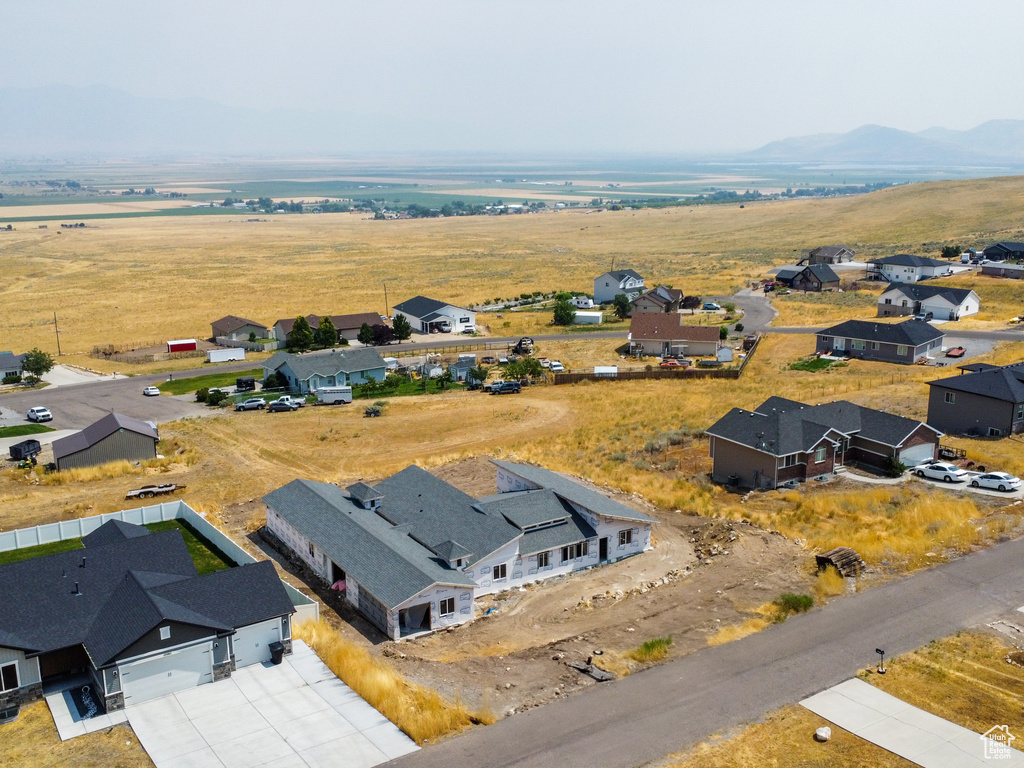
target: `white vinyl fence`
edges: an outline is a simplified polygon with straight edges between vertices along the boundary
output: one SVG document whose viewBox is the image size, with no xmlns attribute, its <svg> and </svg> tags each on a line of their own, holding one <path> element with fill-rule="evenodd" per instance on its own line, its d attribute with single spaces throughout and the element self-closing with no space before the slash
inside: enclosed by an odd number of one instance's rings
<svg viewBox="0 0 1024 768">
<path fill-rule="evenodd" d="M 22 529 L 0 532 L 0 552 L 26 548 L 86 536 L 111 519 L 141 525 L 178 519 L 187 523 L 237 566 L 257 562 L 252 556 L 190 507 L 184 501 L 176 500 L 137 508 Z M 286 582 L 282 582 L 297 612 L 294 620 L 299 621 L 318 618 L 319 608 L 318 603 L 304 595 Z"/>
</svg>

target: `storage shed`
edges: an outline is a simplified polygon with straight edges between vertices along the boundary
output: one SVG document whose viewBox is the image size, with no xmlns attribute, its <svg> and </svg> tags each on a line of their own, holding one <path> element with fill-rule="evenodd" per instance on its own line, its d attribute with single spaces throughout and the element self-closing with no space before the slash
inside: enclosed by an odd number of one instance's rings
<svg viewBox="0 0 1024 768">
<path fill-rule="evenodd" d="M 168 353 L 189 351 L 193 351 L 197 350 L 198 344 L 196 339 L 182 339 L 180 340 L 171 340 L 166 342 Z"/>
<path fill-rule="evenodd" d="M 157 430 L 152 424 L 112 412 L 81 431 L 55 441 L 53 445 L 54 459 L 58 470 L 98 465 L 119 460 L 136 461 L 148 460 L 156 457 Z"/>
<path fill-rule="evenodd" d="M 602 324 L 603 313 L 599 311 L 578 311 L 575 313 L 574 324 Z"/>
</svg>

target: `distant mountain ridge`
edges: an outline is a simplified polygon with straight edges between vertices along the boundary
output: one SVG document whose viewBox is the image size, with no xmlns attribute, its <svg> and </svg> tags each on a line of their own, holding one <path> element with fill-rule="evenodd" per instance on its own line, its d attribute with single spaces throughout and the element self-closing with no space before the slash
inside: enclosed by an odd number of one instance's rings
<svg viewBox="0 0 1024 768">
<path fill-rule="evenodd" d="M 747 158 L 771 162 L 828 162 L 903 163 L 934 165 L 963 165 L 1024 164 L 1024 120 L 992 120 L 968 130 L 957 130 L 935 127 L 915 133 L 877 125 L 865 125 L 843 134 L 821 134 L 789 138 L 773 142 L 743 155 Z"/>
</svg>

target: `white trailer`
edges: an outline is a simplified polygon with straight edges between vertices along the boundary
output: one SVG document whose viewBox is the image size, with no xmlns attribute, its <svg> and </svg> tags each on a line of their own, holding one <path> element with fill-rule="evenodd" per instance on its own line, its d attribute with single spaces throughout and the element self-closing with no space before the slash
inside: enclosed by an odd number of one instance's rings
<svg viewBox="0 0 1024 768">
<path fill-rule="evenodd" d="M 598 324 L 602 323 L 603 317 L 603 313 L 599 311 L 590 312 L 582 311 L 577 311 L 575 315 L 574 322 L 577 324 Z"/>
<path fill-rule="evenodd" d="M 353 391 L 351 386 L 337 386 L 333 387 L 322 387 L 317 390 L 318 401 L 326 404 L 347 403 L 351 403 L 353 399 Z"/>
<path fill-rule="evenodd" d="M 207 361 L 211 363 L 215 363 L 231 361 L 244 361 L 246 358 L 245 349 L 239 348 L 220 348 L 207 351 Z"/>
</svg>

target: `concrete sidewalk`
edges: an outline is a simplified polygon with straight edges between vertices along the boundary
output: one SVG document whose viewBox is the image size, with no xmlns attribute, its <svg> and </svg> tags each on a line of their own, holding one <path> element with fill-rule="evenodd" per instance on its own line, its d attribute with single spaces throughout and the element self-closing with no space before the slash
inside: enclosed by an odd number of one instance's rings
<svg viewBox="0 0 1024 768">
<path fill-rule="evenodd" d="M 851 679 L 801 701 L 801 705 L 838 726 L 860 737 L 925 768 L 979 768 L 996 764 L 1010 768 L 1024 767 L 1024 753 L 912 706 L 858 679 Z M 992 733 L 999 733 L 998 728 L 1005 730 L 1005 725 L 993 723 Z"/>
</svg>

